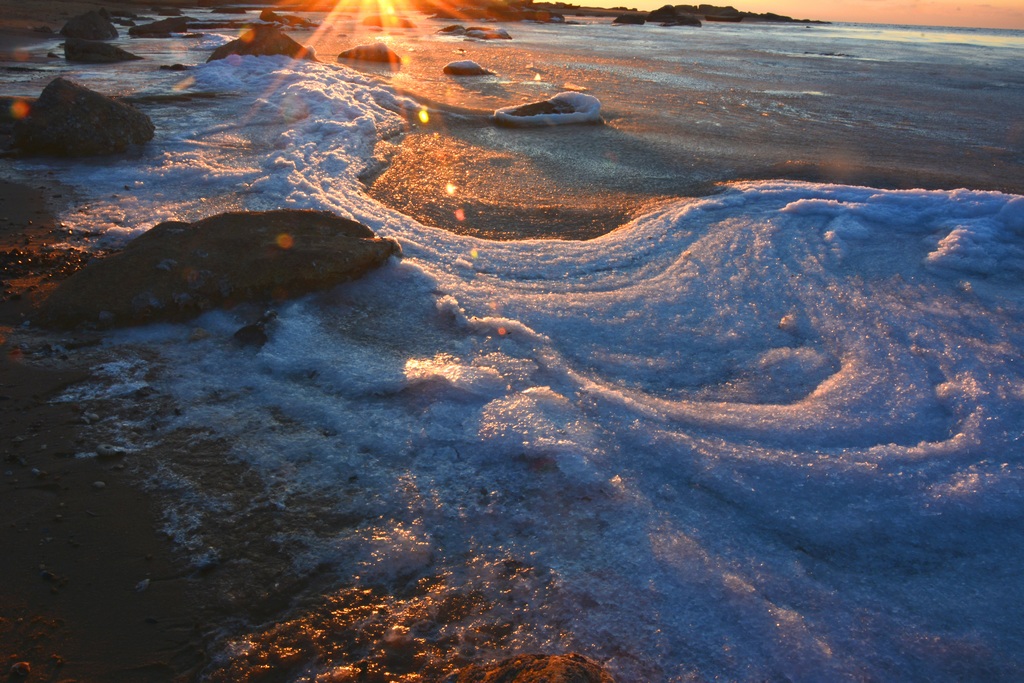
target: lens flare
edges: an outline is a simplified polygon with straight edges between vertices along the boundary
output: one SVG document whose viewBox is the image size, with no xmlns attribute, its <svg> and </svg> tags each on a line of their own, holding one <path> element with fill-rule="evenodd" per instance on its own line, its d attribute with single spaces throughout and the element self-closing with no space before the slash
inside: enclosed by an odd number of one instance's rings
<svg viewBox="0 0 1024 683">
<path fill-rule="evenodd" d="M 289 233 L 283 233 L 277 236 L 276 241 L 277 246 L 281 248 L 286 250 L 291 248 L 294 244 L 294 239 Z"/>
<path fill-rule="evenodd" d="M 449 182 L 446 186 L 446 191 L 448 195 L 454 195 L 456 192 L 458 188 L 453 184 Z"/>
<path fill-rule="evenodd" d="M 430 119 L 429 112 L 425 109 L 421 109 L 418 114 L 418 118 L 422 124 L 428 124 Z"/>
<path fill-rule="evenodd" d="M 465 220 L 465 213 L 463 209 L 459 207 L 454 213 L 455 218 L 460 222 Z"/>
<path fill-rule="evenodd" d="M 10 106 L 10 113 L 12 118 L 16 120 L 23 119 L 29 115 L 31 108 L 28 102 L 17 98 Z"/>
</svg>

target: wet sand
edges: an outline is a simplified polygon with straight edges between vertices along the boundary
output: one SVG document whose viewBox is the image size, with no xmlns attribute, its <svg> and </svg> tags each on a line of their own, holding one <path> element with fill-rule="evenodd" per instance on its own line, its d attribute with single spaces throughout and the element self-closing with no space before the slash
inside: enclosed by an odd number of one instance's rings
<svg viewBox="0 0 1024 683">
<path fill-rule="evenodd" d="M 98 339 L 79 335 L 34 335 L 18 328 L 34 301 L 81 263 L 61 249 L 50 249 L 63 238 L 50 206 L 65 197 L 61 187 L 0 181 L 0 272 L 4 293 L 0 303 L 0 573 L 0 677 L 15 663 L 28 662 L 34 680 L 123 681 L 170 681 L 187 674 L 202 664 L 199 586 L 176 557 L 170 540 L 160 534 L 153 500 L 136 485 L 142 470 L 139 454 L 77 459 L 76 454 L 92 452 L 103 442 L 104 416 L 91 414 L 77 403 L 53 401 L 66 388 L 89 378 Z M 21 269 L 18 260 L 31 264 Z"/>
</svg>

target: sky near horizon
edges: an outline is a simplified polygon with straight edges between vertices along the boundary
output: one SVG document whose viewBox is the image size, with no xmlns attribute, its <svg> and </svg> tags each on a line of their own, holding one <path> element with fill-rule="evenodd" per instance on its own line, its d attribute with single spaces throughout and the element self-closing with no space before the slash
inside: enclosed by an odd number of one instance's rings
<svg viewBox="0 0 1024 683">
<path fill-rule="evenodd" d="M 1016 29 L 1024 29 L 1024 0 L 989 0 L 985 2 L 975 2 L 951 0 L 836 0 L 827 3 L 816 0 L 711 0 L 708 4 L 724 6 L 731 5 L 739 10 L 759 13 L 772 12 L 797 18 L 841 22 L 855 22 L 941 26 L 953 26 Z M 635 7 L 641 10 L 651 10 L 668 3 L 681 4 L 680 0 L 565 0 L 574 4 L 607 7 Z M 700 4 L 700 0 L 690 0 L 687 4 Z"/>
</svg>

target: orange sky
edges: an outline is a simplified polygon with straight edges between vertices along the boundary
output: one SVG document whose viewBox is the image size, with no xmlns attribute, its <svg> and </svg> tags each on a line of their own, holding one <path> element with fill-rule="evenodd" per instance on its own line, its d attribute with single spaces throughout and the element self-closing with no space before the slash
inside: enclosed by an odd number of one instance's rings
<svg viewBox="0 0 1024 683">
<path fill-rule="evenodd" d="M 986 2 L 976 2 L 948 0 L 817 0 L 713 0 L 708 4 L 731 5 L 740 11 L 761 12 L 773 12 L 798 18 L 843 22 L 862 22 L 877 23 L 1024 29 L 1024 0 L 990 0 Z M 611 7 L 616 6 L 636 7 L 642 10 L 654 9 L 669 2 L 676 4 L 682 0 L 566 0 L 574 4 Z M 700 0 L 690 0 L 688 4 L 700 4 Z"/>
</svg>

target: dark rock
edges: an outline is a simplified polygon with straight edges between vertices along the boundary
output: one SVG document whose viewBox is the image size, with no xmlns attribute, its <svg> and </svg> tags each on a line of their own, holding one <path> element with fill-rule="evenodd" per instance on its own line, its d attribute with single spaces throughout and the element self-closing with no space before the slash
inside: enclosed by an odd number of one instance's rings
<svg viewBox="0 0 1024 683">
<path fill-rule="evenodd" d="M 154 8 L 154 13 L 158 16 L 171 17 L 175 17 L 182 16 L 181 10 L 177 8 Z"/>
<path fill-rule="evenodd" d="M 267 331 L 267 325 L 277 317 L 276 312 L 272 311 L 267 311 L 262 315 L 260 319 L 253 323 L 245 326 L 236 331 L 233 336 L 233 341 L 236 345 L 244 347 L 254 347 L 259 348 L 266 344 L 269 338 Z"/>
<path fill-rule="evenodd" d="M 279 14 L 269 9 L 264 9 L 261 13 L 259 17 L 261 21 L 289 26 L 293 28 L 314 28 L 318 26 L 315 22 L 293 15 L 285 15 Z"/>
<path fill-rule="evenodd" d="M 384 28 L 390 28 L 407 29 L 416 28 L 416 24 L 410 20 L 404 17 L 392 15 L 369 15 L 362 22 L 364 26 L 374 26 Z"/>
<path fill-rule="evenodd" d="M 682 10 L 678 7 L 670 5 L 666 5 L 649 13 L 646 18 L 646 22 L 672 26 L 701 26 L 700 19 L 694 14 Z"/>
<path fill-rule="evenodd" d="M 87 12 L 70 19 L 60 31 L 60 35 L 91 40 L 103 40 L 117 38 L 119 34 L 112 22 L 110 16 L 104 8 Z"/>
<path fill-rule="evenodd" d="M 303 46 L 292 39 L 275 26 L 256 26 L 250 29 L 239 38 L 218 48 L 212 53 L 207 62 L 222 59 L 232 54 L 262 56 L 284 55 L 296 59 L 305 59 L 313 61 L 317 61 L 313 51 Z"/>
<path fill-rule="evenodd" d="M 189 17 L 173 17 L 132 27 L 129 30 L 129 35 L 139 37 L 169 37 L 174 33 L 183 33 L 187 32 L 189 28 L 189 23 L 194 20 Z"/>
<path fill-rule="evenodd" d="M 678 15 L 676 8 L 672 5 L 665 5 L 657 9 L 649 12 L 646 18 L 646 22 L 657 23 L 674 23 Z"/>
<path fill-rule="evenodd" d="M 663 25 L 676 26 L 686 26 L 701 27 L 702 25 L 700 18 L 694 15 L 683 13 L 679 13 L 674 21 Z"/>
<path fill-rule="evenodd" d="M 15 147 L 27 153 L 79 156 L 102 155 L 125 151 L 130 144 L 141 144 L 152 139 L 155 129 L 148 116 L 129 105 L 95 92 L 64 78 L 57 78 L 46 86 L 27 117 L 16 122 L 13 131 Z"/>
<path fill-rule="evenodd" d="M 265 302 L 295 297 L 357 278 L 385 263 L 393 255 L 400 256 L 402 250 L 394 240 L 377 238 L 368 227 L 324 211 L 279 210 L 263 212 L 236 212 L 216 215 L 190 224 L 174 221 L 160 224 L 129 243 L 123 251 L 94 261 L 58 286 L 39 308 L 36 322 L 48 327 L 71 328 L 84 324 L 101 327 L 134 325 L 160 321 L 184 321 L 208 309 L 233 306 L 245 302 Z"/>
<path fill-rule="evenodd" d="M 531 9 L 523 8 L 520 12 L 523 21 L 531 21 L 543 23 L 565 23 L 564 15 L 541 9 Z"/>
<path fill-rule="evenodd" d="M 370 43 L 372 44 L 361 45 L 342 52 L 338 55 L 338 61 L 344 61 L 348 60 L 357 61 L 364 61 L 389 64 L 393 66 L 397 66 L 401 64 L 401 57 L 392 50 L 382 43 Z"/>
<path fill-rule="evenodd" d="M 178 71 L 182 71 L 189 70 L 189 66 L 180 63 L 176 63 L 172 65 L 160 65 L 160 70 Z"/>
<path fill-rule="evenodd" d="M 618 16 L 613 20 L 612 24 L 638 25 L 642 25 L 646 23 L 645 15 L 638 13 L 630 12 Z"/>
<path fill-rule="evenodd" d="M 732 6 L 718 6 L 707 4 L 699 4 L 695 13 L 707 15 L 720 15 L 724 16 L 731 15 L 735 16 L 740 14 L 736 8 Z"/>
<path fill-rule="evenodd" d="M 67 61 L 94 63 L 102 63 L 139 60 L 143 58 L 118 47 L 105 42 L 68 37 L 64 44 L 64 54 Z"/>
<path fill-rule="evenodd" d="M 489 665 L 475 665 L 454 674 L 447 679 L 447 683 L 614 683 L 614 679 L 597 664 L 577 654 L 567 655 L 522 655 L 508 658 Z"/>
<path fill-rule="evenodd" d="M 437 33 L 452 35 L 464 35 L 466 32 L 466 27 L 461 25 L 455 24 L 457 25 L 450 25 L 438 30 Z"/>
</svg>

